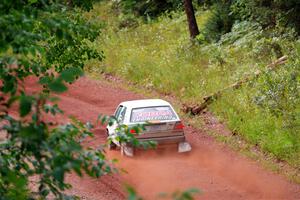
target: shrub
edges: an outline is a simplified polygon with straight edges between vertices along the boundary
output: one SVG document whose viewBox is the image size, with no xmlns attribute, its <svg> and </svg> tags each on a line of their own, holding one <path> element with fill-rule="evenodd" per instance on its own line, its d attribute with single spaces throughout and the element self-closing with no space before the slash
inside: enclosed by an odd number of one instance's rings
<svg viewBox="0 0 300 200">
<path fill-rule="evenodd" d="M 132 14 L 132 13 L 137 16 L 141 16 L 145 18 L 145 19 L 148 17 L 153 18 L 157 17 L 167 11 L 170 11 L 178 9 L 182 5 L 182 1 L 180 0 L 151 0 L 149 1 L 145 0 L 139 1 L 141 0 L 120 0 L 118 4 L 122 9 L 125 14 Z"/>
<path fill-rule="evenodd" d="M 290 58 L 291 60 L 285 67 L 279 70 L 279 72 L 266 73 L 260 80 L 258 87 L 259 89 L 254 100 L 255 103 L 264 109 L 268 110 L 272 114 L 277 117 L 281 117 L 284 122 L 284 127 L 287 129 L 295 129 L 300 126 L 300 95 L 299 91 L 300 85 L 300 67 L 299 69 L 300 61 L 300 46 L 298 42 L 298 51 Z M 298 131 L 291 131 L 292 133 L 296 133 Z"/>
<path fill-rule="evenodd" d="M 300 10 L 300 2 L 296 0 L 250 0 L 252 1 L 246 0 L 235 0 L 231 6 L 231 10 L 232 12 L 238 20 L 248 20 L 257 22 L 263 26 L 264 28 L 268 27 L 272 27 L 279 26 L 287 28 L 287 27 L 291 27 L 295 29 L 299 35 L 300 31 L 300 18 L 299 14 Z"/>
<path fill-rule="evenodd" d="M 212 9 L 212 13 L 210 17 L 207 21 L 202 32 L 207 40 L 211 42 L 214 42 L 219 40 L 223 34 L 230 32 L 232 26 L 234 22 L 234 18 L 231 14 L 230 7 L 230 2 L 225 2 L 221 1 L 223 2 L 218 2 L 213 5 L 211 9 Z"/>
</svg>

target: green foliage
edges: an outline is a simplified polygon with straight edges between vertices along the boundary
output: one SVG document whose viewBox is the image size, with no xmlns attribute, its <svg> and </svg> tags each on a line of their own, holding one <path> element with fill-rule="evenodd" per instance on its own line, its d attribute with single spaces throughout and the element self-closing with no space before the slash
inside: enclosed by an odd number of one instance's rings
<svg viewBox="0 0 300 200">
<path fill-rule="evenodd" d="M 240 20 L 249 20 L 254 21 L 260 23 L 263 27 L 267 27 L 271 26 L 272 27 L 276 26 L 283 27 L 291 27 L 295 29 L 299 35 L 300 27 L 300 20 L 299 15 L 300 9 L 300 5 L 299 1 L 295 0 L 266 0 L 262 1 L 258 0 L 250 0 L 252 1 L 244 0 L 237 0 L 233 2 L 231 7 L 232 13 Z"/>
<path fill-rule="evenodd" d="M 64 191 L 72 186 L 65 182 L 65 174 L 74 170 L 80 177 L 83 173 L 93 177 L 97 177 L 112 172 L 111 162 L 106 159 L 103 149 L 83 148 L 81 143 L 86 136 L 93 136 L 90 130 L 91 124 L 84 124 L 75 119 L 71 123 L 55 127 L 51 121 L 46 121 L 44 115 L 49 114 L 55 115 L 63 113 L 56 103 L 57 99 L 52 97 L 52 92 L 63 92 L 67 90 L 67 83 L 72 83 L 83 74 L 83 67 L 86 61 L 90 59 L 102 60 L 103 56 L 102 51 L 95 50 L 90 44 L 99 34 L 99 26 L 83 19 L 79 16 L 82 14 L 81 8 L 86 10 L 91 9 L 92 1 L 67 1 L 72 4 L 64 5 L 65 1 L 5 1 L 0 2 L 0 73 L 1 81 L 0 88 L 1 92 L 0 97 L 1 110 L 0 117 L 0 134 L 6 135 L 6 139 L 0 141 L 0 200 L 27 199 L 48 199 L 49 197 L 57 199 L 72 199 L 76 197 L 64 195 Z M 31 78 L 36 76 L 44 89 L 28 94 L 24 87 L 27 78 Z M 19 117 L 10 113 L 18 106 Z"/>
<path fill-rule="evenodd" d="M 271 113 L 273 116 L 283 119 L 283 127 L 288 130 L 296 136 L 299 134 L 300 118 L 300 106 L 300 95 L 299 91 L 300 83 L 300 68 L 299 70 L 300 59 L 299 61 L 300 53 L 299 42 L 296 46 L 297 50 L 291 59 L 291 62 L 283 69 L 278 73 L 267 73 L 261 78 L 258 86 L 259 90 L 254 100 L 255 103 Z"/>
<path fill-rule="evenodd" d="M 92 135 L 85 125 L 76 122 L 58 127 L 50 130 L 44 122 L 40 122 L 22 123 L 8 116 L 5 119 L 9 125 L 2 127 L 9 133 L 11 138 L 1 143 L 1 179 L 3 182 L 0 187 L 1 199 L 14 199 L 11 195 L 15 193 L 15 191 L 19 192 L 18 183 L 8 175 L 13 173 L 15 177 L 27 183 L 30 177 L 38 175 L 39 177 L 33 179 L 33 183 L 38 187 L 36 192 L 28 192 L 33 189 L 28 187 L 28 185 L 23 185 L 28 193 L 24 194 L 24 199 L 33 198 L 47 198 L 48 194 L 53 194 L 57 198 L 62 199 L 66 197 L 60 192 L 71 187 L 65 183 L 64 177 L 67 172 L 74 171 L 81 176 L 83 171 L 87 174 L 94 177 L 98 177 L 106 173 L 110 173 L 111 169 L 109 162 L 105 161 L 104 152 L 90 149 L 83 149 L 78 139 L 86 135 Z"/>
<path fill-rule="evenodd" d="M 160 195 L 160 197 L 165 198 L 176 200 L 192 200 L 194 199 L 194 195 L 201 193 L 201 191 L 197 189 L 193 188 L 189 189 L 185 191 L 176 191 L 174 192 L 170 195 L 164 193 Z"/>
<path fill-rule="evenodd" d="M 213 41 L 217 41 L 220 39 L 222 35 L 231 31 L 231 28 L 234 22 L 234 17 L 231 12 L 230 8 L 231 4 L 231 1 L 217 1 L 217 2 L 212 5 L 214 6 L 211 6 L 212 13 L 208 20 L 207 20 L 203 30 L 201 31 L 204 36 L 205 36 L 206 40 L 211 42 Z"/>
<path fill-rule="evenodd" d="M 129 127 L 125 125 L 119 125 L 116 130 L 116 136 L 114 139 L 118 141 L 126 143 L 133 146 L 134 147 L 142 147 L 145 149 L 152 148 L 156 147 L 157 143 L 155 141 L 143 142 L 139 141 L 134 137 L 140 134 L 145 129 L 144 125 L 138 125 L 134 127 Z M 129 131 L 134 130 L 135 134 L 133 134 Z M 111 139 L 110 137 L 109 139 Z"/>
<path fill-rule="evenodd" d="M 20 105 L 19 112 L 21 117 L 24 117 L 25 116 L 31 111 L 32 103 L 33 100 L 32 97 L 24 95 L 21 95 L 20 98 Z"/>
<path fill-rule="evenodd" d="M 256 23 L 264 29 L 269 28 L 274 28 L 281 29 L 281 32 L 285 32 L 286 30 L 293 29 L 299 34 L 300 26 L 300 19 L 298 14 L 300 10 L 300 5 L 298 1 L 292 0 L 288 1 L 266 0 L 262 1 L 258 0 L 232 0 L 234 1 L 228 0 L 230 1 L 208 1 L 209 9 L 213 11 L 210 17 L 207 21 L 203 29 L 201 34 L 204 36 L 206 41 L 218 41 L 224 33 L 230 32 L 233 24 L 247 21 L 252 23 Z"/>
<path fill-rule="evenodd" d="M 87 11 L 90 11 L 93 7 L 93 3 L 98 2 L 96 1 L 101 1 L 99 0 L 83 0 L 85 1 L 79 0 L 69 0 L 67 3 L 67 5 L 74 7 L 79 7 L 77 8 L 83 9 Z M 32 1 L 36 1 L 38 0 L 34 0 Z"/>
<path fill-rule="evenodd" d="M 248 56 L 261 60 L 269 56 L 276 58 L 283 56 L 283 51 L 281 41 L 293 41 L 296 37 L 296 33 L 291 29 L 286 29 L 284 34 L 281 34 L 278 29 L 268 30 L 264 30 L 262 26 L 258 23 L 247 21 L 242 21 L 244 22 L 235 23 L 232 28 L 231 32 L 223 35 L 222 36 L 218 43 L 224 45 L 242 48 L 251 48 L 251 51 L 248 52 Z"/>
<path fill-rule="evenodd" d="M 153 18 L 153 17 L 157 17 L 167 11 L 170 11 L 175 10 L 182 6 L 183 1 L 179 0 L 141 0 L 143 1 L 137 0 L 120 0 L 119 3 L 122 9 L 125 14 L 132 13 L 137 16 L 142 16 L 146 18 L 148 17 Z"/>
<path fill-rule="evenodd" d="M 197 189 L 193 188 L 183 191 L 176 191 L 171 194 L 163 193 L 159 194 L 158 198 L 159 197 L 161 199 L 165 199 L 182 200 L 192 200 L 194 199 L 194 195 L 201 193 L 201 191 Z M 127 192 L 129 194 L 127 199 L 130 200 L 142 200 L 143 198 L 138 195 L 134 188 L 130 187 L 131 186 L 126 186 Z"/>
<path fill-rule="evenodd" d="M 138 196 L 136 191 L 135 190 L 135 189 L 130 186 L 126 186 L 126 188 L 128 195 L 127 199 L 130 200 L 142 200 L 142 198 Z"/>
</svg>

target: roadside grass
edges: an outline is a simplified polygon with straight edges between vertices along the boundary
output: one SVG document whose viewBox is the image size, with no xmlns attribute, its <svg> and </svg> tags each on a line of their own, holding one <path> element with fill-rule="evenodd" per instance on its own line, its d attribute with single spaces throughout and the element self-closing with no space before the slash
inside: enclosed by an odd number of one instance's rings
<svg viewBox="0 0 300 200">
<path fill-rule="evenodd" d="M 211 110 L 218 116 L 220 120 L 225 121 L 229 128 L 234 132 L 239 134 L 249 143 L 259 146 L 263 152 L 270 152 L 280 160 L 285 160 L 295 167 L 300 167 L 299 136 L 299 130 L 295 130 L 285 127 L 285 121 L 282 116 L 276 117 L 266 110 L 258 109 L 251 101 L 251 97 L 246 98 L 248 88 L 246 87 L 241 91 L 225 94 L 221 100 L 217 101 L 211 106 Z"/>
<path fill-rule="evenodd" d="M 202 97 L 225 87 L 258 70 L 263 70 L 267 64 L 276 59 L 276 51 L 273 47 L 275 43 L 280 46 L 283 54 L 289 55 L 289 62 L 275 72 L 265 73 L 258 79 L 247 84 L 239 90 L 230 90 L 224 93 L 222 97 L 213 103 L 209 108 L 220 120 L 225 122 L 233 133 L 237 134 L 250 144 L 258 147 L 263 152 L 268 153 L 281 161 L 285 161 L 295 168 L 299 169 L 300 163 L 300 103 L 299 99 L 300 71 L 300 49 L 300 43 L 288 35 L 267 37 L 253 24 L 238 24 L 232 32 L 223 36 L 220 42 L 211 44 L 193 44 L 189 39 L 185 16 L 183 12 L 172 13 L 167 16 L 163 16 L 154 21 L 143 22 L 140 18 L 135 20 L 138 26 L 119 29 L 120 22 L 124 20 L 127 16 L 115 15 L 117 11 L 111 8 L 111 3 L 103 3 L 97 5 L 92 11 L 86 14 L 87 18 L 106 22 L 102 35 L 93 46 L 103 49 L 106 57 L 103 62 L 92 61 L 86 65 L 86 70 L 93 74 L 106 73 L 119 76 L 142 88 L 149 90 L 154 90 L 162 94 L 172 95 L 182 103 L 196 103 L 201 101 Z M 196 16 L 201 31 L 210 15 L 209 11 L 199 11 Z"/>
</svg>

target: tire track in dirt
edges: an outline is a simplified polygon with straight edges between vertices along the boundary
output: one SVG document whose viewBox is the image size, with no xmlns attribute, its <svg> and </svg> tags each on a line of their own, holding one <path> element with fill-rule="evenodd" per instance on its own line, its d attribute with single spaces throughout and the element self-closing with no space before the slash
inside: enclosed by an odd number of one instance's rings
<svg viewBox="0 0 300 200">
<path fill-rule="evenodd" d="M 120 160 L 118 166 L 125 169 L 128 173 L 123 173 L 116 175 L 103 177 L 99 179 L 93 179 L 85 177 L 81 179 L 72 174 L 67 179 L 75 186 L 70 192 L 86 199 L 125 199 L 122 183 L 127 183 L 135 187 L 140 194 L 147 199 L 156 199 L 159 192 L 172 192 L 176 190 L 184 190 L 190 188 L 199 188 L 204 192 L 196 197 L 199 199 L 267 199 L 300 199 L 300 186 L 296 184 L 291 183 L 280 176 L 262 169 L 256 162 L 239 155 L 223 145 L 219 144 L 203 132 L 190 127 L 185 128 L 188 141 L 192 144 L 193 149 L 190 153 L 178 154 L 175 146 L 169 146 L 159 147 L 157 150 L 137 151 L 136 156 L 132 158 L 120 156 L 120 152 L 116 151 L 111 151 L 107 153 L 110 158 L 117 158 Z M 74 84 L 70 86 L 69 91 L 60 96 L 61 100 L 59 104 L 65 112 L 65 116 L 69 115 L 73 115 L 83 121 L 95 121 L 99 113 L 112 114 L 117 105 L 122 101 L 143 98 L 142 96 L 110 85 L 106 83 L 89 79 L 85 77 L 79 80 Z M 95 131 L 95 137 L 86 144 L 94 146 L 105 142 L 105 134 L 104 127 Z M 27 85 L 30 88 L 34 88 L 35 80 L 30 80 Z M 58 119 L 65 122 L 65 117 Z"/>
</svg>

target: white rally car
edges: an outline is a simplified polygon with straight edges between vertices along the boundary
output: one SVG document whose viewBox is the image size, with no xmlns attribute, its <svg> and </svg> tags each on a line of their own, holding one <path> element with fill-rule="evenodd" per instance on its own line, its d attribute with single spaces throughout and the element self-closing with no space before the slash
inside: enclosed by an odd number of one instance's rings
<svg viewBox="0 0 300 200">
<path fill-rule="evenodd" d="M 191 150 L 190 144 L 186 141 L 183 128 L 184 127 L 180 119 L 172 107 L 169 103 L 163 100 L 159 99 L 146 99 L 144 100 L 138 100 L 128 101 L 120 103 L 115 112 L 114 115 L 117 121 L 110 126 L 107 126 L 107 134 L 112 140 L 109 147 L 114 149 L 117 145 L 121 147 L 121 152 L 129 156 L 133 156 L 133 147 L 127 144 L 121 144 L 116 140 L 113 139 L 116 138 L 118 126 L 125 125 L 129 127 L 133 127 L 137 125 L 144 125 L 145 129 L 139 134 L 135 137 L 140 141 L 154 141 L 159 144 L 164 143 L 174 143 L 178 144 L 178 152 L 186 152 Z"/>
</svg>

